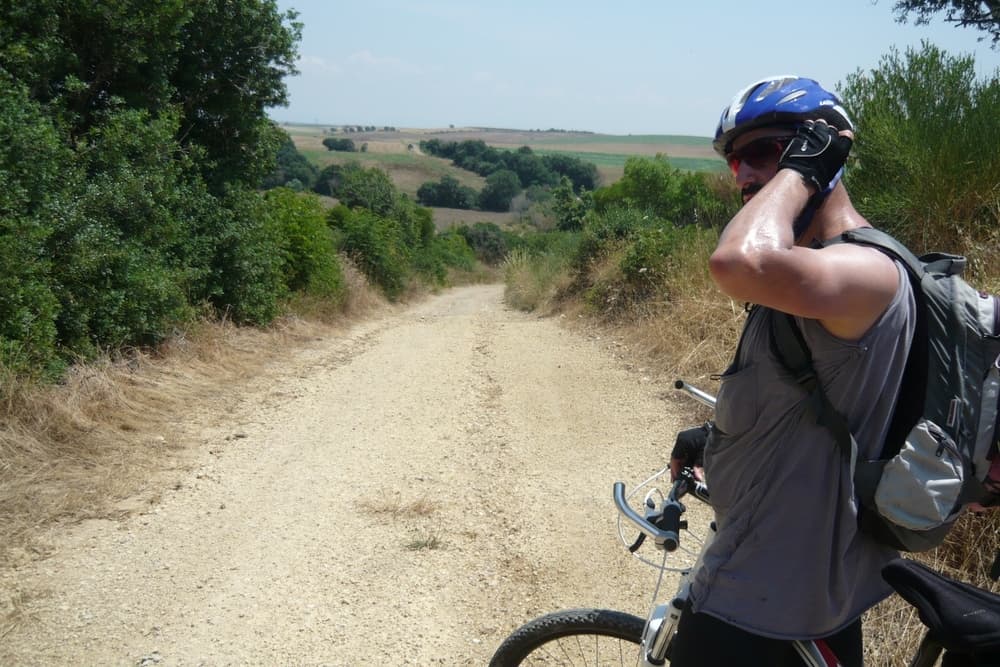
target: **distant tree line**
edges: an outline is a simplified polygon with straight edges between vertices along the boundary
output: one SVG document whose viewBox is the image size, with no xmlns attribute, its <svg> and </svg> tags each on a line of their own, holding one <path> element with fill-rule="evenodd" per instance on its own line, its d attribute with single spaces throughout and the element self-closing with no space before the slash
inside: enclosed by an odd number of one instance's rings
<svg viewBox="0 0 1000 667">
<path fill-rule="evenodd" d="M 328 130 L 332 133 L 337 133 L 338 131 L 347 133 L 362 132 L 373 132 L 377 131 L 390 132 L 398 132 L 397 128 L 390 126 L 384 126 L 380 128 L 375 126 L 345 125 L 344 126 L 332 127 Z"/>
<path fill-rule="evenodd" d="M 567 176 L 577 193 L 584 189 L 592 191 L 599 185 L 599 175 L 595 165 L 572 156 L 559 154 L 537 155 L 526 145 L 514 151 L 494 148 L 479 140 L 467 140 L 460 142 L 443 142 L 437 138 L 420 142 L 420 150 L 431 155 L 451 159 L 454 165 L 487 178 L 497 171 L 508 170 L 517 175 L 523 187 L 538 185 L 553 187 L 558 184 L 561 176 Z"/>
<path fill-rule="evenodd" d="M 568 155 L 536 155 L 528 145 L 514 151 L 492 148 L 481 140 L 467 140 L 460 142 L 443 142 L 437 139 L 420 142 L 422 152 L 452 160 L 453 165 L 485 177 L 486 183 L 480 192 L 459 183 L 454 177 L 445 176 L 438 182 L 425 183 L 417 190 L 418 201 L 424 205 L 503 212 L 509 210 L 513 199 L 526 189 L 535 199 L 539 190 L 550 190 L 559 186 L 564 182 L 576 193 L 594 190 L 600 181 L 596 165 Z"/>
</svg>

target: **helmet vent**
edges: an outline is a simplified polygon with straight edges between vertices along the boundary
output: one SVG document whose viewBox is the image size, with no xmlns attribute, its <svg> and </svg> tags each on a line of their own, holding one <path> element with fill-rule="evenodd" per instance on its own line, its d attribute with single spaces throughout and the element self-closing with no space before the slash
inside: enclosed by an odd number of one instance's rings
<svg viewBox="0 0 1000 667">
<path fill-rule="evenodd" d="M 807 94 L 805 90 L 797 90 L 787 95 L 781 99 L 775 104 L 778 106 L 792 102 L 806 95 Z"/>
<path fill-rule="evenodd" d="M 758 94 L 755 99 L 756 102 L 760 102 L 777 90 L 797 80 L 797 77 L 789 76 L 772 79 Z"/>
</svg>

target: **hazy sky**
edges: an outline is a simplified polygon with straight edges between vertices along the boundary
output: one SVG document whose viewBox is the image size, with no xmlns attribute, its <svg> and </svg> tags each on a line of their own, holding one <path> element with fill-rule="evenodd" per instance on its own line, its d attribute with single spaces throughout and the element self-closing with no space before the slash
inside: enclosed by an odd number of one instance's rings
<svg viewBox="0 0 1000 667">
<path fill-rule="evenodd" d="M 925 38 L 951 54 L 974 54 L 980 77 L 1000 69 L 1000 53 L 976 39 L 986 33 L 935 20 L 928 26 L 895 23 L 891 0 L 844 0 L 832 3 L 807 1 L 679 2 L 673 0 L 617 1 L 509 0 L 490 2 L 450 0 L 371 0 L 348 2 L 332 0 L 278 0 L 279 9 L 297 9 L 304 24 L 298 75 L 287 80 L 291 105 L 270 111 L 278 121 L 408 127 L 484 126 L 523 129 L 556 128 L 618 134 L 669 134 L 712 135 L 719 114 L 737 90 L 763 76 L 791 73 L 814 78 L 832 90 L 856 69 L 871 70 L 894 45 L 901 51 Z"/>
</svg>

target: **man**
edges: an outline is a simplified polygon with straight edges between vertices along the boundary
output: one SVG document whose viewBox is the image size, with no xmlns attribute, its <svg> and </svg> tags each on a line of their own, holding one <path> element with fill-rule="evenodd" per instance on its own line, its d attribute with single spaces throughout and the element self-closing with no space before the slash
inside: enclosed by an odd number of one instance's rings
<svg viewBox="0 0 1000 667">
<path fill-rule="evenodd" d="M 803 665 L 789 640 L 814 640 L 847 667 L 862 666 L 861 614 L 891 592 L 879 571 L 896 553 L 859 532 L 851 473 L 829 429 L 817 423 L 804 394 L 775 356 L 770 322 L 775 311 L 792 314 L 811 352 L 816 372 L 828 398 L 845 416 L 865 458 L 875 458 L 890 422 L 914 328 L 916 304 L 905 270 L 880 251 L 857 244 L 817 245 L 849 229 L 871 226 L 853 206 L 840 177 L 852 140 L 853 127 L 838 98 L 810 79 L 784 75 L 757 82 L 739 92 L 720 119 L 713 146 L 728 160 L 745 204 L 726 227 L 710 260 L 710 271 L 719 288 L 732 298 L 752 305 L 734 361 L 722 377 L 714 423 L 703 458 L 719 532 L 692 584 L 688 611 L 682 616 L 672 653 L 671 667 L 732 665 Z M 682 452 L 677 452 L 672 468 L 692 463 Z"/>
</svg>

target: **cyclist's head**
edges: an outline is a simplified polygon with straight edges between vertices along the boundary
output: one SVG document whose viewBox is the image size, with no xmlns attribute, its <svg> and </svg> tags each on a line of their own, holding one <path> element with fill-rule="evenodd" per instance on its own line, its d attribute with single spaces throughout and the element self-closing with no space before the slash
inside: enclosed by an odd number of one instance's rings
<svg viewBox="0 0 1000 667">
<path fill-rule="evenodd" d="M 854 130 L 853 126 L 838 97 L 823 88 L 814 80 L 790 75 L 762 79 L 739 91 L 728 106 L 723 111 L 716 130 L 712 148 L 725 159 L 731 151 L 733 140 L 747 131 L 766 127 L 785 128 L 788 135 L 793 135 L 798 125 L 807 120 L 823 120 L 839 130 Z"/>
</svg>

